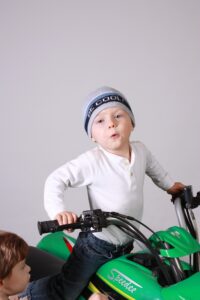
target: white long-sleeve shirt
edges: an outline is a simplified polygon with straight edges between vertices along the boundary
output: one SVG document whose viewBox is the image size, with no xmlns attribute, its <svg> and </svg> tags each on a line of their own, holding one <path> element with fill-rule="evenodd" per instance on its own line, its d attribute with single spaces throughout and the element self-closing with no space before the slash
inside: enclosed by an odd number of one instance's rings
<svg viewBox="0 0 200 300">
<path fill-rule="evenodd" d="M 164 190 L 168 190 L 175 183 L 161 166 L 148 149 L 140 142 L 131 142 L 131 162 L 120 156 L 108 152 L 98 146 L 82 154 L 75 159 L 68 162 L 50 174 L 45 183 L 44 198 L 45 208 L 50 218 L 54 219 L 57 213 L 67 210 L 64 201 L 64 193 L 67 188 L 72 187 L 79 187 L 86 186 L 87 188 L 89 202 L 91 209 L 95 209 L 99 208 L 105 211 L 115 211 L 126 215 L 130 215 L 137 219 L 141 220 L 143 209 L 143 189 L 145 174 L 151 177 L 155 184 Z M 110 226 L 95 234 L 100 238 L 115 244 L 124 244 L 129 240 L 128 236 L 114 226 Z"/>
</svg>

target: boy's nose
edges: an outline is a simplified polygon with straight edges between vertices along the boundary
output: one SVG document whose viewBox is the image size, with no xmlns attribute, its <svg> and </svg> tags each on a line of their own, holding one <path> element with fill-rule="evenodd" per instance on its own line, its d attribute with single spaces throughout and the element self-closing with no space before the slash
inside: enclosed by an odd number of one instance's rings
<svg viewBox="0 0 200 300">
<path fill-rule="evenodd" d="M 109 124 L 109 128 L 114 128 L 115 126 L 115 124 L 113 122 Z"/>
<path fill-rule="evenodd" d="M 108 123 L 108 127 L 111 128 L 117 127 L 116 126 L 116 121 L 114 119 L 110 119 Z"/>
<path fill-rule="evenodd" d="M 31 267 L 29 265 L 26 265 L 27 267 L 28 274 L 31 270 Z"/>
</svg>

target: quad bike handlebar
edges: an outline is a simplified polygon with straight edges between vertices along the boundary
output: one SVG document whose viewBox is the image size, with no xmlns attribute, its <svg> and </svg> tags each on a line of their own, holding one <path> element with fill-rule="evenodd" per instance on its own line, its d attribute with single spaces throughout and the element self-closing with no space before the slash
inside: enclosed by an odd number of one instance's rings
<svg viewBox="0 0 200 300">
<path fill-rule="evenodd" d="M 124 215 L 114 212 L 106 212 L 99 209 L 95 209 L 93 210 L 89 210 L 83 211 L 81 215 L 78 217 L 77 222 L 69 224 L 59 225 L 58 220 L 42 221 L 38 221 L 38 230 L 41 235 L 45 233 L 50 233 L 58 231 L 62 231 L 66 229 L 79 229 L 85 232 L 93 232 L 102 231 L 102 229 L 112 224 L 116 224 L 116 220 L 119 216 L 121 218 L 135 221 L 143 225 L 141 222 L 132 217 Z M 174 203 L 177 214 L 179 221 L 179 225 L 184 220 L 180 220 L 186 217 L 182 215 L 181 210 L 190 210 L 195 208 L 200 205 L 200 192 L 198 192 L 196 197 L 193 196 L 192 190 L 192 186 L 186 186 L 181 193 L 177 194 L 178 195 L 172 197 L 172 202 Z M 184 224 L 185 225 L 181 227 L 186 227 L 187 225 Z"/>
<path fill-rule="evenodd" d="M 81 215 L 78 217 L 77 222 L 70 224 L 59 225 L 58 220 L 38 222 L 38 229 L 40 234 L 51 233 L 58 231 L 62 231 L 66 229 L 79 229 L 84 232 L 97 232 L 110 225 L 115 225 L 135 240 L 142 242 L 155 258 L 159 267 L 163 274 L 167 284 L 172 284 L 172 279 L 170 274 L 166 267 L 166 265 L 160 256 L 160 249 L 170 249 L 171 245 L 167 242 L 163 240 L 152 230 L 147 226 L 133 217 L 117 213 L 118 212 L 105 212 L 100 209 L 96 209 L 94 210 L 89 210 L 83 211 Z M 181 193 L 172 198 L 179 223 L 179 225 L 185 229 L 198 241 L 198 233 L 197 226 L 195 226 L 195 219 L 192 210 L 200 205 L 200 191 L 195 198 L 193 195 L 191 186 L 186 186 Z M 175 258 L 170 258 L 170 262 L 176 282 L 183 280 L 185 276 L 180 264 L 179 259 L 174 257 Z M 153 233 L 154 237 L 160 240 L 156 247 L 149 238 L 147 238 L 135 225 L 135 223 L 139 223 Z M 193 270 L 196 272 L 200 270 L 200 264 L 199 253 L 193 253 Z"/>
<path fill-rule="evenodd" d="M 60 225 L 59 224 L 57 220 L 52 220 L 48 221 L 38 222 L 38 228 L 40 235 L 51 232 L 61 231 L 67 229 L 81 229 L 81 231 L 101 231 L 103 227 L 107 227 L 108 225 L 107 218 L 110 214 L 111 213 L 104 212 L 100 209 L 96 209 L 94 210 L 89 210 L 83 211 L 81 215 L 78 218 L 76 223 L 75 223 Z"/>
</svg>

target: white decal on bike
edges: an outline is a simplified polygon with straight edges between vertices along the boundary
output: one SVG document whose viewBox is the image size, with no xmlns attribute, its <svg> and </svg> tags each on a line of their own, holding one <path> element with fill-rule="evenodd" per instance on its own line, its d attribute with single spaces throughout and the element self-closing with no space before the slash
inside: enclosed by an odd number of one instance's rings
<svg viewBox="0 0 200 300">
<path fill-rule="evenodd" d="M 117 282 L 119 284 L 127 290 L 132 293 L 136 291 L 137 290 L 136 286 L 140 288 L 142 288 L 142 286 L 137 283 L 122 273 L 118 270 L 116 269 L 112 269 L 110 275 L 108 275 L 109 280 L 114 281 L 112 282 Z"/>
</svg>

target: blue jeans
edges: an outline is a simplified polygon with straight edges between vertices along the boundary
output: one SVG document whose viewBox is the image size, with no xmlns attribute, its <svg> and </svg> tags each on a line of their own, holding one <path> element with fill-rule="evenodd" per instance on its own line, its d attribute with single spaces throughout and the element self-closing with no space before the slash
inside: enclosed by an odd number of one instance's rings
<svg viewBox="0 0 200 300">
<path fill-rule="evenodd" d="M 77 240 L 72 252 L 70 256 L 64 265 L 63 265 L 61 273 L 57 274 L 57 275 L 42 279 L 35 282 L 41 281 L 41 283 L 32 284 L 32 295 L 30 299 L 39 300 L 45 300 L 49 299 L 54 300 L 76 300 L 83 290 L 88 284 L 92 275 L 93 275 L 100 266 L 111 259 L 115 258 L 128 253 L 133 249 L 133 244 L 132 242 L 122 246 L 117 246 L 109 243 L 103 240 L 99 239 L 91 233 L 85 233 L 81 232 Z M 46 292 L 41 292 L 37 290 L 42 288 L 46 290 Z M 40 295 L 43 295 L 43 298 L 40 298 Z M 49 298 L 45 298 L 47 294 Z M 33 294 L 35 289 L 35 295 Z"/>
</svg>

